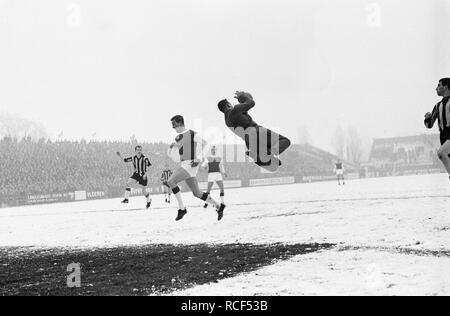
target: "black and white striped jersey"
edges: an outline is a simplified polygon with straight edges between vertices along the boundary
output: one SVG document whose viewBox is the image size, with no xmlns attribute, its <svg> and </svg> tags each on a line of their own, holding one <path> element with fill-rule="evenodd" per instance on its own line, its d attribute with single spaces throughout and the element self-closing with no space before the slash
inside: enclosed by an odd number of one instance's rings
<svg viewBox="0 0 450 316">
<path fill-rule="evenodd" d="M 431 118 L 425 119 L 425 123 L 426 127 L 431 128 L 432 128 L 437 119 L 438 123 L 439 129 L 441 131 L 450 127 L 450 102 L 449 98 L 443 98 L 433 109 Z"/>
<path fill-rule="evenodd" d="M 124 159 L 124 162 L 129 163 L 129 162 L 133 162 L 134 167 L 135 171 L 133 171 L 141 176 L 142 176 L 147 172 L 147 168 L 151 166 L 151 164 L 148 158 L 143 155 L 142 154 L 140 158 L 136 155 L 135 156 L 127 158 Z"/>
<path fill-rule="evenodd" d="M 173 174 L 171 170 L 167 169 L 169 170 L 165 170 L 162 172 L 161 179 L 162 181 L 167 182 L 170 178 L 172 175 Z"/>
</svg>

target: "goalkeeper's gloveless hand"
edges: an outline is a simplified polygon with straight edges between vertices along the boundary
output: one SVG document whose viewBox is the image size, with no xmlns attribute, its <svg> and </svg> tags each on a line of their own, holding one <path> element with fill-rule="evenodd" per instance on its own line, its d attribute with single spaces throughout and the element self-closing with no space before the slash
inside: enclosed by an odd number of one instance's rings
<svg viewBox="0 0 450 316">
<path fill-rule="evenodd" d="M 191 167 L 195 167 L 194 168 L 198 166 L 199 166 L 200 162 L 199 160 L 192 160 L 191 163 Z"/>
</svg>

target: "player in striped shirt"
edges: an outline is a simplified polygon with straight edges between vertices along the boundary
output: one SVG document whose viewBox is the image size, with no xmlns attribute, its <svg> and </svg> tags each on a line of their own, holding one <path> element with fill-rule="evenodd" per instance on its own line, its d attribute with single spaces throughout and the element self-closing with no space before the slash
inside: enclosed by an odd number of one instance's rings
<svg viewBox="0 0 450 316">
<path fill-rule="evenodd" d="M 148 178 L 147 173 L 148 169 L 151 165 L 149 159 L 142 154 L 142 146 L 135 146 L 135 155 L 124 159 L 119 151 L 117 154 L 125 163 L 133 163 L 134 169 L 134 173 L 129 179 L 126 186 L 125 193 L 125 197 L 122 203 L 128 204 L 131 191 L 131 187 L 138 184 L 144 188 L 144 194 L 146 198 L 147 202 L 146 208 L 149 209 L 151 205 L 152 200 L 149 193 L 145 191 L 148 184 Z"/>
<path fill-rule="evenodd" d="M 207 143 L 194 131 L 186 129 L 183 116 L 178 115 L 171 118 L 172 126 L 178 134 L 167 152 L 170 157 L 178 156 L 179 166 L 174 172 L 167 183 L 177 199 L 179 206 L 178 214 L 176 221 L 181 220 L 187 213 L 186 207 L 184 206 L 181 194 L 181 190 L 178 185 L 185 180 L 187 185 L 195 196 L 203 201 L 215 205 L 219 222 L 223 217 L 224 210 L 226 206 L 218 203 L 207 193 L 201 191 L 198 184 L 197 175 L 199 167 L 203 160 L 204 152 L 209 152 Z"/>
<path fill-rule="evenodd" d="M 202 166 L 208 173 L 208 185 L 207 192 L 209 195 L 215 182 L 219 186 L 221 202 L 225 204 L 224 198 L 225 196 L 224 186 L 223 179 L 226 175 L 225 170 L 223 163 L 222 157 L 217 154 L 217 147 L 214 145 L 211 149 L 211 155 L 208 156 Z M 204 209 L 208 207 L 207 202 L 204 206 Z"/>
<path fill-rule="evenodd" d="M 173 173 L 169 168 L 169 167 L 166 163 L 165 168 L 167 169 L 163 170 L 160 180 L 164 185 L 165 202 L 170 204 L 171 192 L 171 191 L 167 183 Z"/>
<path fill-rule="evenodd" d="M 440 80 L 436 89 L 438 96 L 443 97 L 441 101 L 437 103 L 433 109 L 432 113 L 429 112 L 425 114 L 425 120 L 424 122 L 426 127 L 431 129 L 436 121 L 437 119 L 440 133 L 440 138 L 441 146 L 438 151 L 438 157 L 442 162 L 447 172 L 450 177 L 450 157 L 449 159 L 450 151 L 450 83 L 450 78 L 444 78 Z"/>
</svg>

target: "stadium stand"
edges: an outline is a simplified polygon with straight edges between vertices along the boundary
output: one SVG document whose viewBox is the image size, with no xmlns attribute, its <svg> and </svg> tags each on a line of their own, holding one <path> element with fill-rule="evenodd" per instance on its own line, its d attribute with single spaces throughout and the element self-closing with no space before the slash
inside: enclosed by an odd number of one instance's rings
<svg viewBox="0 0 450 316">
<path fill-rule="evenodd" d="M 18 201 L 32 195 L 72 192 L 79 190 L 113 192 L 117 194 L 122 191 L 127 178 L 132 174 L 132 164 L 125 165 L 115 154 L 118 150 L 125 156 L 130 156 L 134 153 L 133 149 L 136 144 L 129 142 L 116 142 L 56 141 L 44 140 L 34 141 L 30 138 L 18 139 L 6 137 L 0 140 L 0 159 L 2 163 L 0 170 L 0 205 L 6 201 L 11 205 L 13 200 Z M 260 168 L 253 163 L 239 162 L 225 162 L 229 180 L 239 179 L 246 183 L 251 179 L 286 176 L 295 176 L 299 178 L 306 175 L 329 175 L 333 173 L 333 161 L 337 158 L 326 152 L 309 145 L 294 145 L 283 157 L 283 165 L 277 173 L 273 174 L 262 173 Z M 172 169 L 176 165 L 166 154 L 168 144 L 160 143 L 143 143 L 144 152 L 149 158 L 153 165 L 150 169 L 150 185 L 159 185 L 159 176 L 167 163 Z M 223 148 L 224 155 L 230 155 L 236 159 L 237 153 L 245 151 L 243 146 L 229 145 Z M 199 173 L 199 181 L 206 181 L 206 173 Z"/>
<path fill-rule="evenodd" d="M 442 167 L 437 157 L 437 148 L 439 148 L 439 135 L 433 134 L 423 134 L 416 136 L 399 137 L 391 138 L 380 138 L 374 140 L 368 162 L 362 165 L 367 171 L 368 176 L 387 176 L 411 174 L 437 172 L 442 171 Z"/>
</svg>

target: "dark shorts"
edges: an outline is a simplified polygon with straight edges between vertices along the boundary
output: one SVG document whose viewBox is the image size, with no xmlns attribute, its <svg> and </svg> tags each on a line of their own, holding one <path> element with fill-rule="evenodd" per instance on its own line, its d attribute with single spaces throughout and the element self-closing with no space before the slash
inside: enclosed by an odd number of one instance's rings
<svg viewBox="0 0 450 316">
<path fill-rule="evenodd" d="M 148 182 L 148 179 L 142 179 L 144 178 L 137 173 L 134 173 L 130 178 L 136 181 L 141 185 L 143 186 L 147 186 Z"/>
<path fill-rule="evenodd" d="M 261 126 L 255 127 L 253 132 L 249 133 L 245 137 L 245 141 L 247 149 L 261 153 L 263 152 L 270 155 L 274 153 L 280 154 L 285 151 L 288 147 L 280 148 L 281 153 L 272 146 L 274 145 L 278 145 L 281 143 L 289 143 L 290 145 L 290 140 L 286 137 Z"/>
<path fill-rule="evenodd" d="M 450 140 L 450 128 L 448 128 L 446 129 L 442 131 L 441 130 L 440 136 L 440 140 L 441 146 L 448 140 Z"/>
</svg>

